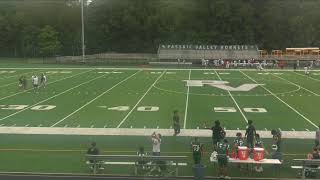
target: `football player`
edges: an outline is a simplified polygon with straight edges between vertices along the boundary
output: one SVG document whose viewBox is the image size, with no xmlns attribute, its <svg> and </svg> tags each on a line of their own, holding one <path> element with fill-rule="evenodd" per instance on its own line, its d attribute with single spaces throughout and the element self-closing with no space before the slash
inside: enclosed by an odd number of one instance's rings
<svg viewBox="0 0 320 180">
<path fill-rule="evenodd" d="M 309 75 L 309 68 L 310 67 L 306 66 L 305 65 L 304 70 L 305 75 Z"/>
<path fill-rule="evenodd" d="M 34 90 L 34 91 L 38 90 L 39 86 L 39 80 L 38 76 L 34 75 L 33 77 L 32 75 L 32 82 Z"/>
<path fill-rule="evenodd" d="M 203 155 L 203 145 L 199 142 L 199 138 L 197 137 L 195 137 L 195 139 L 191 144 L 193 154 L 194 164 L 200 164 L 201 162 L 201 158 Z"/>
<path fill-rule="evenodd" d="M 227 139 L 224 139 L 223 142 L 218 142 L 217 146 L 217 150 L 218 154 L 217 156 L 219 169 L 219 175 L 221 178 L 230 179 L 230 177 L 228 175 L 228 170 L 227 172 L 228 166 L 228 157 L 229 145 Z"/>
<path fill-rule="evenodd" d="M 45 88 L 46 87 L 47 79 L 46 75 L 43 73 L 42 72 L 40 82 L 41 86 L 43 86 Z"/>
</svg>

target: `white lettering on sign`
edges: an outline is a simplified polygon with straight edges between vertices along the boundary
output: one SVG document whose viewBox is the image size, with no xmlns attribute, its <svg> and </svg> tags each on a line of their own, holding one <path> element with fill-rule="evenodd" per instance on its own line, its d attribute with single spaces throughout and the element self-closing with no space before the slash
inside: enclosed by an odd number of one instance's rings
<svg viewBox="0 0 320 180">
<path fill-rule="evenodd" d="M 163 72 L 150 72 L 150 74 L 161 74 Z"/>
<path fill-rule="evenodd" d="M 159 111 L 159 107 L 151 106 L 140 106 L 142 107 L 138 107 L 137 110 L 137 111 L 150 112 Z"/>
</svg>

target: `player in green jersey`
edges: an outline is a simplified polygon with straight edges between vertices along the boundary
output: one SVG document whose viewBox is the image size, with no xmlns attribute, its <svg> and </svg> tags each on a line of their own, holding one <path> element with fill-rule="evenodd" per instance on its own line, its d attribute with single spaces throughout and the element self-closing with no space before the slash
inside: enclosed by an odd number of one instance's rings
<svg viewBox="0 0 320 180">
<path fill-rule="evenodd" d="M 201 158 L 203 154 L 203 145 L 199 142 L 199 138 L 197 137 L 195 137 L 195 139 L 191 144 L 193 156 L 194 164 L 200 164 L 201 162 Z"/>
<path fill-rule="evenodd" d="M 220 177 L 229 178 L 228 175 L 227 169 L 228 161 L 228 154 L 230 147 L 226 138 L 225 140 L 224 138 L 223 142 L 218 142 L 217 145 L 217 149 L 218 155 L 217 155 L 219 170 L 219 175 Z"/>
</svg>

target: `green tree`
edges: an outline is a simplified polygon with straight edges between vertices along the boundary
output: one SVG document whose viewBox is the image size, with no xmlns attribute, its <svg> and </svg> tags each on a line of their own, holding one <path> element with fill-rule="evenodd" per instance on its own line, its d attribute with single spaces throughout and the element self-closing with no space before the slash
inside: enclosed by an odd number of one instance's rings
<svg viewBox="0 0 320 180">
<path fill-rule="evenodd" d="M 38 36 L 38 41 L 39 53 L 44 57 L 57 55 L 57 54 L 61 48 L 62 47 L 60 42 L 58 38 L 59 37 L 59 33 L 52 27 L 48 25 L 47 25 L 40 30 L 40 32 Z"/>
</svg>

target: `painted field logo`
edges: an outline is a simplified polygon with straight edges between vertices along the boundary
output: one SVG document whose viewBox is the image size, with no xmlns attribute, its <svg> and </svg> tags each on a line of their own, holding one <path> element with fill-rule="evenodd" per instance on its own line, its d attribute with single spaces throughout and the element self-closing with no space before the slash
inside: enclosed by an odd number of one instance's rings
<svg viewBox="0 0 320 180">
<path fill-rule="evenodd" d="M 186 86 L 193 87 L 203 87 L 204 85 L 208 85 L 214 87 L 224 90 L 229 91 L 246 91 L 244 92 L 250 91 L 255 88 L 261 85 L 265 85 L 263 84 L 251 84 L 249 83 L 243 84 L 237 87 L 234 87 L 230 86 L 228 81 L 207 80 L 185 80 L 183 81 L 187 82 Z"/>
</svg>

